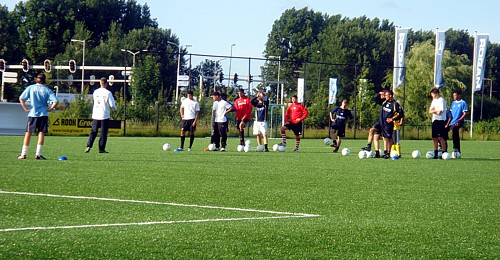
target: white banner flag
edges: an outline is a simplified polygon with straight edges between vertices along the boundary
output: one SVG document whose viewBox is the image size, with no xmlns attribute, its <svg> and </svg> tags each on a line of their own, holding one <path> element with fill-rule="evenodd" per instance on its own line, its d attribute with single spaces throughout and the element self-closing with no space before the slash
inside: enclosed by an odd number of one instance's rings
<svg viewBox="0 0 500 260">
<path fill-rule="evenodd" d="M 397 28 L 396 26 L 395 39 L 394 61 L 393 80 L 393 91 L 400 87 L 403 83 L 405 76 L 405 52 L 407 40 L 408 36 L 409 28 Z"/>
<path fill-rule="evenodd" d="M 298 78 L 298 87 L 297 91 L 298 103 L 303 103 L 304 99 L 305 81 L 305 79 L 303 78 Z"/>
<path fill-rule="evenodd" d="M 435 54 L 434 75 L 434 87 L 439 88 L 444 87 L 445 83 L 445 82 L 442 70 L 442 62 L 444 54 L 445 40 L 445 31 L 436 31 L 436 39 Z"/>
<path fill-rule="evenodd" d="M 474 45 L 473 68 L 473 87 L 474 91 L 479 91 L 482 89 L 484 74 L 484 70 L 486 62 L 486 56 L 489 34 L 477 34 L 474 41 Z"/>
<path fill-rule="evenodd" d="M 329 81 L 329 104 L 331 105 L 336 103 L 337 87 L 337 78 L 330 78 Z"/>
</svg>

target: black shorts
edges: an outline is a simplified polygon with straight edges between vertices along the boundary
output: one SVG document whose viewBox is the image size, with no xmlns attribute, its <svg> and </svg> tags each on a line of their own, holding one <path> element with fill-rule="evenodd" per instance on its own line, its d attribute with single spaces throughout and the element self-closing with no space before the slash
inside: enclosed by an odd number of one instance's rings
<svg viewBox="0 0 500 260">
<path fill-rule="evenodd" d="M 295 124 L 293 123 L 289 123 L 284 125 L 288 130 L 292 130 L 296 136 L 297 136 L 301 135 L 303 126 L 303 124 L 304 123 L 300 122 Z"/>
<path fill-rule="evenodd" d="M 191 119 L 187 120 L 182 120 L 181 127 L 181 131 L 194 131 L 192 132 L 196 131 L 196 126 L 194 126 L 192 125 L 194 121 L 194 119 Z"/>
<path fill-rule="evenodd" d="M 341 137 L 345 137 L 345 133 L 346 125 L 344 124 L 336 125 L 338 124 L 332 124 L 330 127 L 330 129 L 334 130 L 337 134 L 337 136 Z"/>
<path fill-rule="evenodd" d="M 432 123 L 432 138 L 438 138 L 440 137 L 445 138 L 445 134 L 447 137 L 447 131 L 445 127 L 446 123 L 446 121 L 444 120 L 434 120 Z"/>
<path fill-rule="evenodd" d="M 28 123 L 26 128 L 26 132 L 40 132 L 47 133 L 48 131 L 48 116 L 43 116 L 39 117 L 29 117 L 28 119 Z"/>
<path fill-rule="evenodd" d="M 378 122 L 376 122 L 373 126 L 372 128 L 375 128 L 374 134 L 379 135 L 382 133 L 382 127 L 380 123 Z"/>
<path fill-rule="evenodd" d="M 372 127 L 376 129 L 375 132 L 375 134 L 382 135 L 383 138 L 391 138 L 393 137 L 394 125 L 395 124 L 391 123 L 382 122 L 379 121 Z"/>
<path fill-rule="evenodd" d="M 236 128 L 239 129 L 239 126 L 242 121 L 245 125 L 249 123 L 249 119 L 244 119 L 242 120 L 237 120 L 236 123 Z"/>
</svg>

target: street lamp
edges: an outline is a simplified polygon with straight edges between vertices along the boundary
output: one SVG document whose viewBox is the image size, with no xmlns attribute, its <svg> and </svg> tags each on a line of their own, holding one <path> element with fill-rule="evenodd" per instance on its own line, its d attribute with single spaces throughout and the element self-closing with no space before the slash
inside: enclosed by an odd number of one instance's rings
<svg viewBox="0 0 500 260">
<path fill-rule="evenodd" d="M 122 52 L 126 52 L 130 53 L 133 57 L 133 63 L 132 67 L 135 67 L 135 56 L 140 53 L 142 52 L 146 52 L 150 51 L 146 49 L 142 50 L 139 50 L 135 52 L 132 50 L 125 49 L 121 49 Z"/>
<path fill-rule="evenodd" d="M 280 84 L 281 86 L 281 102 L 282 108 L 281 106 L 282 112 L 282 125 L 286 124 L 285 123 L 284 110 L 284 86 L 280 81 L 281 62 L 281 56 L 269 56 L 268 58 L 276 59 L 277 57 L 278 61 L 278 77 L 277 75 L 278 86 L 277 93 L 279 90 Z M 279 99 L 278 97 L 277 103 L 279 103 Z M 278 93 L 277 94 L 278 96 Z"/>
<path fill-rule="evenodd" d="M 85 40 L 83 40 L 71 39 L 71 42 L 79 42 L 83 44 L 83 50 L 82 54 L 83 58 L 82 63 L 82 73 L 81 90 L 81 94 L 83 94 L 84 84 L 84 77 L 85 59 Z"/>
<path fill-rule="evenodd" d="M 177 44 L 173 42 L 167 41 L 168 44 L 171 44 L 177 47 L 178 49 L 178 59 L 177 76 L 176 86 L 175 101 L 176 105 L 178 101 L 179 87 L 179 77 L 180 73 L 181 55 L 181 47 L 186 47 L 184 48 L 192 47 L 192 45 L 188 45 L 180 46 Z"/>
<path fill-rule="evenodd" d="M 221 61 L 226 59 L 227 58 L 218 59 L 220 60 L 215 60 L 208 58 L 205 60 L 210 60 L 214 62 L 214 93 L 216 90 L 216 80 L 215 76 L 216 74 L 217 64 Z"/>
<path fill-rule="evenodd" d="M 318 54 L 320 54 L 320 63 L 322 64 L 319 64 L 318 75 L 318 91 L 320 87 L 321 72 L 321 68 L 323 61 L 322 56 L 322 52 L 318 50 L 317 53 Z"/>
<path fill-rule="evenodd" d="M 229 74 L 228 81 L 228 86 L 230 86 L 231 80 L 230 82 L 231 69 L 232 55 L 233 51 L 233 47 L 237 45 L 234 43 L 232 44 L 231 45 L 230 58 L 229 65 L 228 76 Z"/>
</svg>

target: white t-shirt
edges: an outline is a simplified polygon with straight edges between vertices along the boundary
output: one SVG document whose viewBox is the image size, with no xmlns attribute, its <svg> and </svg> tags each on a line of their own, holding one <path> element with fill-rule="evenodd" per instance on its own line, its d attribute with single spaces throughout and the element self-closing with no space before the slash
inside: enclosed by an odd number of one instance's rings
<svg viewBox="0 0 500 260">
<path fill-rule="evenodd" d="M 439 120 L 446 120 L 446 111 L 445 113 L 446 105 L 446 101 L 441 97 L 437 98 L 439 99 L 433 99 L 431 104 L 431 108 L 435 108 L 433 109 L 437 111 L 441 111 L 443 112 L 439 115 L 435 114 L 432 114 L 432 121 Z"/>
<path fill-rule="evenodd" d="M 181 108 L 185 109 L 184 110 L 184 117 L 181 119 L 186 120 L 188 120 L 195 119 L 197 110 L 198 111 L 200 111 L 200 107 L 198 102 L 196 100 L 192 100 L 188 98 L 186 98 L 182 101 Z"/>
<path fill-rule="evenodd" d="M 225 111 L 230 108 L 231 108 L 232 105 L 226 101 L 224 100 L 220 100 L 222 101 L 216 101 L 213 103 L 213 107 L 212 110 L 214 111 L 215 117 L 215 122 L 218 123 L 222 123 L 227 121 L 227 119 L 225 116 Z"/>
<path fill-rule="evenodd" d="M 92 118 L 96 120 L 100 120 L 109 119 L 110 117 L 110 110 L 112 107 L 115 111 L 116 110 L 116 106 L 114 98 L 111 92 L 105 88 L 101 87 L 102 88 L 96 89 L 93 93 L 93 109 Z"/>
</svg>

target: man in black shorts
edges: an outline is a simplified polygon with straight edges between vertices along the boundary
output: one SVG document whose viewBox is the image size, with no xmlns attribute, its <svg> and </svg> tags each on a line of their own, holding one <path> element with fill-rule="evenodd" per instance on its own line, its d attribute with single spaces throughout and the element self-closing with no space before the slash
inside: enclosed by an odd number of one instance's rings
<svg viewBox="0 0 500 260">
<path fill-rule="evenodd" d="M 188 151 L 191 151 L 195 136 L 194 133 L 196 130 L 196 125 L 200 109 L 199 103 L 194 99 L 192 91 L 187 91 L 187 97 L 182 102 L 180 109 L 180 115 L 182 119 L 180 136 L 181 138 L 181 146 L 173 151 L 183 151 L 184 149 L 185 137 L 185 133 L 188 132 L 190 133 L 190 141 Z"/>
</svg>

